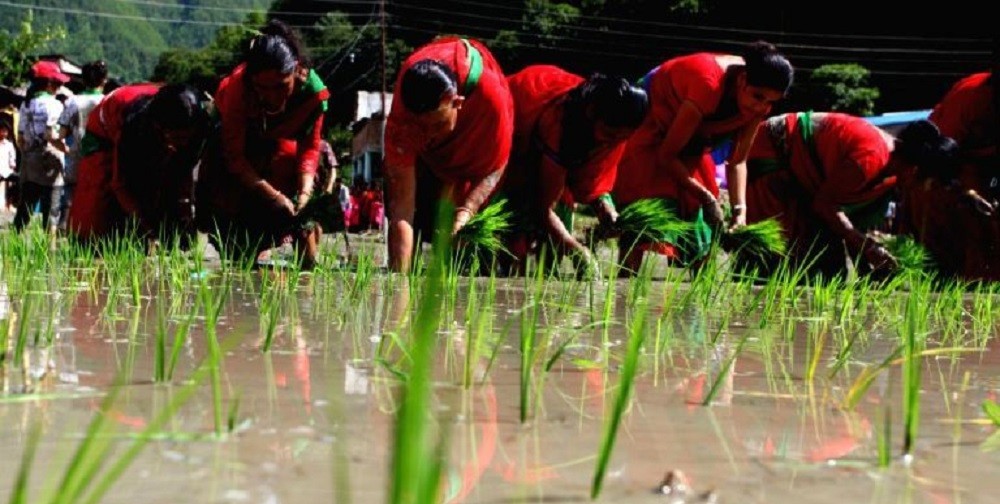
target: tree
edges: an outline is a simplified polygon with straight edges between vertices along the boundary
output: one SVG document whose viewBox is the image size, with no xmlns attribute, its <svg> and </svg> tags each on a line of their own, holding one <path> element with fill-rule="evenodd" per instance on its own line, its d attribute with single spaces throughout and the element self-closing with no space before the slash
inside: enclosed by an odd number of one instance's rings
<svg viewBox="0 0 1000 504">
<path fill-rule="evenodd" d="M 873 115 L 875 110 L 875 101 L 880 97 L 880 91 L 876 88 L 868 86 L 869 71 L 860 64 L 850 63 L 846 64 L 831 64 L 820 66 L 811 73 L 809 80 L 809 87 L 814 110 L 836 111 L 863 116 Z"/>
<path fill-rule="evenodd" d="M 32 27 L 33 13 L 29 10 L 21 24 L 19 33 L 11 34 L 5 30 L 0 32 L 0 84 L 8 86 L 15 86 L 24 82 L 27 78 L 31 67 L 35 61 L 38 53 L 42 51 L 50 42 L 64 38 L 66 33 L 64 29 L 56 28 L 46 28 L 37 33 Z"/>
</svg>

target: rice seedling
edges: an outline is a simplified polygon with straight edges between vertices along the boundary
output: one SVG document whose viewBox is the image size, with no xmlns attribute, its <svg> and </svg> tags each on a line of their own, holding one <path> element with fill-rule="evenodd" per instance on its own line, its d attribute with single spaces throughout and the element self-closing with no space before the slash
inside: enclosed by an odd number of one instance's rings
<svg viewBox="0 0 1000 504">
<path fill-rule="evenodd" d="M 904 321 L 903 346 L 903 363 L 902 367 L 903 381 L 903 412 L 905 424 L 904 433 L 903 452 L 904 456 L 910 456 L 916 439 L 919 427 L 920 403 L 920 390 L 922 370 L 922 361 L 919 355 L 925 347 L 925 336 L 928 307 L 925 301 L 928 297 L 930 292 L 930 283 L 925 281 L 914 284 L 914 289 L 907 298 Z"/>
<path fill-rule="evenodd" d="M 756 262 L 770 263 L 787 254 L 788 246 L 781 223 L 776 219 L 771 218 L 752 223 L 721 233 L 719 240 L 721 248 L 727 252 L 736 255 L 738 259 L 743 259 Z"/>
<path fill-rule="evenodd" d="M 36 451 L 41 438 L 42 428 L 41 423 L 35 423 L 29 432 L 24 452 L 20 464 L 16 480 L 9 501 L 10 504 L 28 504 L 28 486 L 30 473 L 32 468 Z"/>
<path fill-rule="evenodd" d="M 520 377 L 520 420 L 522 424 L 526 423 L 531 407 L 530 395 L 534 372 L 533 371 L 537 353 L 540 343 L 537 338 L 537 329 L 546 279 L 544 267 L 537 267 L 534 273 L 534 288 L 524 307 L 520 311 L 520 354 L 521 358 Z M 544 253 L 540 262 L 544 262 Z"/>
<path fill-rule="evenodd" d="M 504 236 L 512 230 L 514 224 L 513 220 L 514 212 L 510 210 L 506 199 L 501 199 L 491 203 L 471 217 L 467 223 L 455 235 L 455 252 L 459 254 L 461 263 L 470 262 L 475 258 L 479 260 L 493 258 L 500 254 L 509 253 L 504 245 Z"/>
<path fill-rule="evenodd" d="M 884 240 L 883 244 L 888 252 L 895 258 L 899 266 L 898 273 L 903 276 L 916 275 L 926 275 L 934 266 L 933 260 L 928 251 L 911 237 L 904 235 L 891 235 Z"/>
<path fill-rule="evenodd" d="M 420 504 L 438 501 L 445 454 L 445 437 L 440 432 L 435 440 L 432 436 L 433 430 L 427 415 L 433 410 L 432 377 L 439 314 L 448 258 L 450 254 L 450 233 L 440 231 L 449 228 L 455 210 L 445 202 L 439 205 L 436 222 L 439 232 L 435 232 L 431 261 L 423 283 L 424 294 L 421 299 L 413 329 L 410 372 L 402 387 L 400 403 L 396 411 L 390 482 L 389 502 L 393 504 Z"/>
<path fill-rule="evenodd" d="M 988 399 L 983 401 L 981 406 L 983 411 L 986 416 L 995 426 L 1000 427 L 1000 404 L 994 401 Z"/>
<path fill-rule="evenodd" d="M 694 225 L 678 216 L 672 204 L 661 198 L 649 198 L 636 201 L 622 208 L 615 225 L 622 234 L 632 236 L 638 241 L 667 242 L 683 247 L 687 246 L 690 239 L 689 235 L 694 229 Z"/>
<path fill-rule="evenodd" d="M 737 343 L 731 355 L 720 368 L 710 388 L 703 398 L 702 406 L 707 406 L 711 405 L 726 379 L 727 380 L 738 357 L 741 354 L 744 347 L 749 338 L 749 334 L 742 336 Z"/>
<path fill-rule="evenodd" d="M 640 356 L 645 334 L 646 300 L 640 300 L 638 304 L 636 318 L 631 328 L 618 385 L 618 389 L 609 415 L 606 420 L 590 492 L 591 500 L 596 500 L 600 495 L 607 469 L 617 436 L 618 430 L 631 398 L 635 378 L 638 371 Z"/>
</svg>

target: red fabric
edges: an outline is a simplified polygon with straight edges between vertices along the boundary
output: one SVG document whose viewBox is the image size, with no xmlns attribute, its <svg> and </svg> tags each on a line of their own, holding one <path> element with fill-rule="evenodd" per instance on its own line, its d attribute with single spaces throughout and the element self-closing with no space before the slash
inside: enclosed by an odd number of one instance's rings
<svg viewBox="0 0 1000 504">
<path fill-rule="evenodd" d="M 267 117 L 250 93 L 245 82 L 245 65 L 241 65 L 221 81 L 215 97 L 215 102 L 221 116 L 223 148 L 226 173 L 248 186 L 262 177 L 270 183 L 281 180 L 295 180 L 298 174 L 315 174 L 318 169 L 323 114 L 319 113 L 323 102 L 330 96 L 327 90 L 303 98 L 293 105 L 293 99 L 288 100 L 291 108 L 275 117 Z M 282 164 L 280 173 L 274 165 L 258 167 L 260 160 L 249 159 L 248 148 L 248 132 L 255 133 L 263 138 L 250 138 L 251 141 L 272 140 L 280 143 L 279 150 L 282 156 L 295 152 L 295 164 Z M 295 185 L 278 187 L 283 193 L 293 194 Z"/>
<path fill-rule="evenodd" d="M 965 161 L 959 168 L 960 185 L 946 185 L 938 181 L 915 177 L 904 185 L 899 217 L 900 232 L 911 235 L 928 249 L 937 265 L 943 272 L 967 280 L 1000 281 L 1000 221 L 996 216 L 984 217 L 971 208 L 969 201 L 961 193 L 971 188 L 988 199 L 996 196 L 996 189 L 989 187 L 991 178 L 999 175 L 995 161 L 1000 130 L 1000 119 L 996 115 L 994 85 L 989 82 L 990 74 L 985 72 L 970 75 L 959 80 L 933 109 L 930 118 L 940 129 L 943 134 L 956 140 Z"/>
<path fill-rule="evenodd" d="M 513 104 L 507 82 L 500 66 L 486 47 L 478 41 L 469 40 L 479 51 L 483 59 L 483 72 L 475 89 L 466 99 L 459 113 L 455 130 L 446 138 L 433 145 L 429 145 L 425 135 L 413 121 L 414 116 L 402 104 L 400 85 L 402 75 L 419 60 L 430 59 L 440 61 L 458 74 L 460 95 L 468 74 L 467 51 L 460 38 L 446 37 L 434 41 L 418 49 L 408 57 L 401 67 L 395 89 L 397 101 L 390 111 L 385 136 L 387 169 L 413 169 L 418 158 L 439 178 L 447 183 L 471 184 L 506 166 L 511 147 L 514 119 Z"/>
<path fill-rule="evenodd" d="M 839 113 L 824 113 L 813 117 L 815 153 L 822 166 L 817 166 L 801 134 L 801 125 L 795 112 L 781 116 L 785 127 L 787 164 L 780 170 L 756 177 L 751 173 L 747 191 L 747 222 L 751 223 L 774 217 L 779 219 L 789 240 L 809 245 L 816 234 L 818 226 L 823 226 L 810 209 L 823 208 L 838 208 L 876 200 L 896 185 L 896 177 L 886 174 L 886 168 L 890 157 L 892 139 L 880 129 L 861 118 Z M 776 151 L 774 142 L 766 127 L 760 129 L 755 137 L 747 162 L 753 167 L 755 161 L 783 159 Z"/>
<path fill-rule="evenodd" d="M 117 150 L 125 119 L 125 114 L 136 101 L 155 94 L 161 86 L 154 84 L 139 84 L 120 87 L 102 99 L 89 116 L 86 128 L 87 134 L 95 136 L 107 143 L 107 148 L 90 154 L 82 158 L 78 167 L 78 180 L 66 226 L 79 237 L 87 239 L 106 235 L 127 216 L 135 216 L 139 213 L 140 201 L 148 201 L 150 195 L 134 194 L 136 188 L 125 185 L 122 169 L 118 164 Z"/>
<path fill-rule="evenodd" d="M 584 78 L 550 65 L 528 66 L 508 79 L 515 106 L 514 148 L 505 186 L 509 193 L 538 177 L 543 177 L 542 183 L 555 183 L 548 175 L 555 173 L 566 173 L 566 188 L 562 200 L 567 203 L 577 202 L 588 204 L 603 194 L 611 192 L 620 160 L 625 148 L 625 141 L 608 144 L 597 145 L 593 154 L 583 166 L 567 168 L 551 155 L 539 154 L 537 142 L 541 143 L 549 153 L 557 153 L 562 139 L 563 103 L 566 94 L 584 82 Z"/>
<path fill-rule="evenodd" d="M 669 175 L 658 150 L 682 103 L 689 101 L 695 104 L 705 118 L 684 150 L 682 159 L 688 167 L 691 174 L 713 194 L 718 196 L 719 190 L 715 175 L 715 164 L 711 157 L 710 144 L 718 138 L 733 134 L 746 125 L 751 119 L 736 115 L 713 119 L 727 91 L 726 74 L 730 66 L 743 64 L 742 59 L 736 56 L 707 53 L 695 53 L 666 61 L 647 77 L 651 109 L 645 121 L 631 137 L 623 154 L 614 188 L 615 201 L 626 205 L 639 199 L 658 197 L 679 200 L 682 213 L 689 213 L 698 207 L 699 203 L 693 195 L 681 195 L 676 181 Z"/>
<path fill-rule="evenodd" d="M 963 151 L 972 151 L 992 147 L 994 153 L 998 139 L 998 120 L 993 103 L 994 93 L 993 87 L 989 82 L 990 73 L 985 72 L 970 75 L 958 81 L 934 108 L 929 119 L 937 125 L 943 135 L 950 137 L 958 143 Z"/>
</svg>

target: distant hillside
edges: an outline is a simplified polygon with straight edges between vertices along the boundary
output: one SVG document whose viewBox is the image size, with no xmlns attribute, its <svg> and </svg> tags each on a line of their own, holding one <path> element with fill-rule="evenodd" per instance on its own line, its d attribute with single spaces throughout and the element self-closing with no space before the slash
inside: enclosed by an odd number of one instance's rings
<svg viewBox="0 0 1000 504">
<path fill-rule="evenodd" d="M 216 31 L 225 24 L 238 23 L 254 10 L 265 11 L 270 4 L 271 0 L 4 0 L 0 8 L 4 12 L 0 19 L 0 29 L 15 33 L 30 10 L 33 16 L 33 26 L 38 29 L 48 26 L 64 26 L 68 35 L 64 40 L 52 43 L 46 52 L 61 53 L 80 63 L 100 58 L 107 60 L 113 74 L 127 80 L 141 80 L 149 77 L 160 53 L 170 48 L 181 47 L 197 48 L 205 46 L 213 40 Z"/>
</svg>

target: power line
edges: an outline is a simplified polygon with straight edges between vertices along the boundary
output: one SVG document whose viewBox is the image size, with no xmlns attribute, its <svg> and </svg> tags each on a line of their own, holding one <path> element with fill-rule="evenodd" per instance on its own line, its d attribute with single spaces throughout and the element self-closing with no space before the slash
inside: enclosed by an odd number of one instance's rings
<svg viewBox="0 0 1000 504">
<path fill-rule="evenodd" d="M 553 40 L 573 42 L 575 46 L 584 45 L 596 45 L 603 49 L 602 53 L 609 54 L 606 49 L 620 49 L 629 52 L 613 53 L 625 57 L 631 57 L 647 55 L 652 59 L 660 58 L 663 54 L 659 52 L 655 54 L 650 53 L 650 44 L 637 44 L 612 40 L 603 40 L 556 35 L 548 36 L 548 40 Z M 941 55 L 948 59 L 927 59 L 868 57 L 865 60 L 883 63 L 932 64 L 972 64 L 982 62 L 977 59 L 956 59 L 952 53 Z M 792 51 L 783 51 L 784 54 L 794 61 L 803 60 L 847 62 L 856 62 L 859 58 L 855 55 L 826 54 L 822 55 L 808 54 Z M 448 23 L 448 27 L 466 28 L 480 32 L 494 32 L 493 28 L 481 25 L 474 25 L 458 23 Z M 708 49 L 703 45 L 699 47 L 684 47 L 672 46 L 669 48 L 675 52 L 701 52 Z M 522 30 L 516 30 L 517 36 L 526 35 L 530 38 L 536 34 Z M 576 47 L 580 53 L 591 53 L 591 50 Z M 430 28 L 413 26 L 422 30 L 430 32 Z M 543 47 L 548 48 L 551 46 L 540 46 L 536 44 L 529 47 Z M 924 56 L 920 53 L 908 53 L 917 56 Z M 425 23 L 432 23 L 432 21 L 419 20 Z M 402 27 L 406 25 L 396 24 L 395 27 Z"/>
<path fill-rule="evenodd" d="M 40 5 L 28 5 L 4 0 L 0 0 L 0 6 L 7 6 L 27 10 L 35 10 L 94 17 L 163 23 L 180 24 L 206 25 L 211 26 L 237 26 L 241 23 L 235 23 L 215 21 L 196 20 L 169 18 L 151 17 L 74 9 L 53 7 Z M 291 25 L 291 27 L 301 29 L 316 29 L 316 27 L 309 25 Z"/>
<path fill-rule="evenodd" d="M 150 0 L 116 0 L 119 2 L 165 8 L 172 8 L 186 10 L 202 10 L 222 12 L 247 13 L 262 13 L 279 16 L 285 15 L 292 16 L 304 16 L 321 17 L 326 13 L 318 12 L 284 11 L 273 11 L 266 8 L 256 9 L 250 8 L 228 7 L 221 7 L 201 5 L 171 3 L 167 3 Z M 365 14 L 348 13 L 341 13 L 347 16 L 352 17 L 356 16 L 358 17 L 365 16 Z"/>
<path fill-rule="evenodd" d="M 634 54 L 600 51 L 553 46 L 548 46 L 519 42 L 509 42 L 512 46 L 525 48 L 574 54 L 603 56 L 618 59 L 628 59 L 649 62 L 650 67 L 663 62 L 663 57 L 657 58 Z M 932 71 L 907 72 L 894 70 L 868 69 L 872 76 L 924 77 L 960 77 L 969 73 L 961 71 L 950 72 Z M 438 35 L 440 31 L 429 30 L 399 25 L 390 25 L 392 28 L 414 32 Z M 817 66 L 809 66 L 795 65 L 795 70 L 810 72 L 816 70 Z M 697 52 L 691 48 L 672 48 L 675 52 L 684 53 Z M 817 57 L 813 58 L 797 58 L 800 59 L 824 59 Z"/>
<path fill-rule="evenodd" d="M 781 48 L 807 49 L 818 50 L 833 50 L 847 52 L 888 52 L 900 54 L 929 54 L 981 56 L 987 57 L 991 54 L 988 50 L 976 51 L 954 51 L 934 49 L 888 48 L 831 46 L 808 44 L 782 43 Z M 681 35 L 643 34 L 618 30 L 603 29 L 570 25 L 557 25 L 576 31 L 592 32 L 607 35 L 618 35 L 674 41 L 680 41 L 737 45 L 742 46 L 746 44 L 745 40 L 723 39 L 685 36 Z M 522 20 L 440 9 L 397 4 L 397 7 L 431 13 L 456 15 L 462 17 L 492 21 L 502 21 L 519 25 L 524 25 Z M 447 23 L 453 26 L 469 26 L 459 23 Z M 550 38 L 561 37 L 557 35 Z M 487 29 L 477 26 L 476 28 Z"/>
<path fill-rule="evenodd" d="M 642 25 L 661 28 L 675 28 L 744 34 L 780 37 L 790 36 L 811 38 L 833 38 L 871 40 L 902 41 L 928 41 L 927 37 L 917 37 L 878 35 L 833 34 L 743 29 L 738 28 L 704 25 L 696 25 L 677 23 L 619 18 L 603 16 L 581 14 L 576 18 L 585 20 L 604 21 Z M 523 8 L 471 0 L 448 0 L 454 3 L 524 13 Z M 990 44 L 990 39 L 936 37 L 931 40 L 939 42 L 972 43 Z M 570 27 L 574 25 L 557 24 L 559 26 Z M 404 6 L 406 5 L 397 3 L 396 5 Z"/>
</svg>

